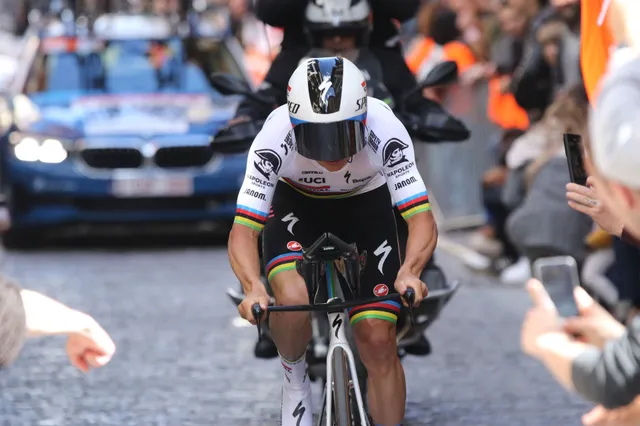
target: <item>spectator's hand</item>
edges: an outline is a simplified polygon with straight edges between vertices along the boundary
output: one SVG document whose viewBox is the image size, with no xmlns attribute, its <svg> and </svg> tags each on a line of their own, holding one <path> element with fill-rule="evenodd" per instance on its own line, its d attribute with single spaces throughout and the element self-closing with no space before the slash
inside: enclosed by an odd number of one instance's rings
<svg viewBox="0 0 640 426">
<path fill-rule="evenodd" d="M 510 87 L 512 79 L 510 76 L 503 76 L 500 80 L 500 92 L 504 94 L 509 92 Z"/>
<path fill-rule="evenodd" d="M 545 289 L 540 281 L 531 278 L 527 284 L 527 288 L 534 305 L 527 313 L 522 326 L 521 333 L 521 346 L 523 351 L 527 354 L 534 357 L 538 357 L 540 353 L 542 340 L 548 336 L 556 334 L 564 334 L 560 326 L 561 322 L 555 306 Z"/>
<path fill-rule="evenodd" d="M 570 334 L 579 334 L 582 341 L 596 346 L 601 349 L 607 341 L 616 339 L 623 335 L 625 331 L 625 327 L 620 323 L 600 305 L 592 299 L 590 295 L 581 287 L 577 287 L 574 291 L 575 299 L 581 316 L 566 319 L 563 327 L 566 332 Z"/>
<path fill-rule="evenodd" d="M 477 83 L 484 78 L 486 74 L 485 65 L 481 63 L 478 63 L 473 65 L 460 75 L 460 80 L 463 85 L 471 86 Z"/>
<path fill-rule="evenodd" d="M 632 403 L 624 407 L 612 410 L 608 410 L 601 406 L 596 407 L 586 414 L 582 416 L 582 424 L 585 426 L 635 426 L 640 425 L 640 397 L 636 397 Z"/>
<path fill-rule="evenodd" d="M 483 178 L 483 184 L 486 186 L 496 186 L 501 185 L 505 182 L 507 175 L 507 168 L 498 166 L 492 168 L 484 173 Z"/>
<path fill-rule="evenodd" d="M 602 198 L 598 196 L 598 189 L 592 176 L 587 179 L 587 187 L 572 183 L 568 183 L 566 187 L 569 206 L 576 210 L 589 216 L 604 230 L 613 235 L 620 236 L 623 229 L 623 222 L 613 215 L 613 214 L 601 200 Z"/>
<path fill-rule="evenodd" d="M 551 5 L 556 8 L 563 7 L 576 4 L 580 2 L 580 0 L 551 0 Z"/>
<path fill-rule="evenodd" d="M 86 315 L 83 321 L 85 326 L 81 330 L 70 334 L 66 346 L 66 350 L 71 363 L 83 372 L 88 372 L 90 368 L 96 368 L 104 366 L 110 361 L 116 350 L 115 344 L 105 330 L 90 316 Z"/>
</svg>

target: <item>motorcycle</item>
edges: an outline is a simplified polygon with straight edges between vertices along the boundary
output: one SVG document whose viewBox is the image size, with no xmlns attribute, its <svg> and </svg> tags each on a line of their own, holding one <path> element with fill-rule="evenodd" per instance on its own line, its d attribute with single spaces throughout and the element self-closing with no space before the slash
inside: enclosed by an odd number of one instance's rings
<svg viewBox="0 0 640 426">
<path fill-rule="evenodd" d="M 367 79 L 368 95 L 386 102 L 406 128 L 413 141 L 418 141 L 426 143 L 461 142 L 469 139 L 470 133 L 464 124 L 443 111 L 439 104 L 424 97 L 418 109 L 409 101 L 426 88 L 445 86 L 456 82 L 458 75 L 457 64 L 452 61 L 444 61 L 434 67 L 424 80 L 407 93 L 400 99 L 394 99 L 382 82 L 380 65 L 369 51 L 362 51 L 358 56 L 357 64 Z M 260 130 L 267 116 L 259 119 L 233 121 L 214 136 L 211 146 L 216 152 L 228 154 L 242 153 L 248 151 L 255 136 Z M 223 95 L 243 95 L 267 110 L 271 110 L 279 106 L 274 98 L 253 90 L 246 82 L 229 74 L 214 72 L 210 77 L 211 85 Z"/>
<path fill-rule="evenodd" d="M 421 274 L 421 279 L 429 286 L 429 295 L 414 312 L 413 323 L 405 312 L 398 317 L 397 332 L 398 354 L 401 359 L 408 354 L 427 356 L 431 351 L 431 346 L 424 334 L 426 330 L 438 317 L 458 289 L 458 282 L 448 282 L 442 270 L 431 260 Z M 414 90 L 398 101 L 391 99 L 388 90 L 380 83 L 376 83 L 373 78 L 375 73 L 365 73 L 370 79 L 368 85 L 373 91 L 369 94 L 386 101 L 405 125 L 412 138 L 425 138 L 429 140 L 438 136 L 439 130 L 429 130 L 433 123 L 425 123 L 423 118 L 407 110 L 405 101 L 414 93 L 428 87 L 434 87 L 452 83 L 457 77 L 457 64 L 447 61 L 436 66 L 429 74 Z M 313 381 L 326 382 L 326 356 L 328 347 L 330 327 L 326 315 L 311 313 L 312 339 L 309 345 L 306 358 L 309 378 Z M 251 121 L 242 123 L 239 130 L 225 133 L 222 137 L 214 137 L 211 145 L 214 151 L 221 153 L 239 153 L 246 152 L 263 124 Z M 230 96 L 243 95 L 265 104 L 273 102 L 254 92 L 246 82 L 236 77 L 221 73 L 214 73 L 211 77 L 211 83 L 221 94 Z M 263 340 L 257 344 L 255 354 L 258 358 L 274 358 L 278 356 L 276 348 L 270 339 L 268 326 L 263 329 Z M 409 229 L 395 208 L 396 218 L 402 258 Z M 241 289 L 228 288 L 227 295 L 237 307 L 245 297 Z M 357 368 L 363 395 L 366 395 L 366 368 L 358 361 Z M 268 282 L 263 275 L 263 282 L 272 295 Z"/>
</svg>

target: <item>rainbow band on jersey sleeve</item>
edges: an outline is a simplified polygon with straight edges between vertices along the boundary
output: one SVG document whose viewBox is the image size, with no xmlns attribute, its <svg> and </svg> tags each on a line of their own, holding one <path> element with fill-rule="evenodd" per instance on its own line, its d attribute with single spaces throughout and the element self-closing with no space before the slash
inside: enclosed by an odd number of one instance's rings
<svg viewBox="0 0 640 426">
<path fill-rule="evenodd" d="M 266 223 L 268 214 L 255 209 L 250 208 L 246 206 L 241 205 L 237 205 L 236 214 L 234 219 L 234 223 L 238 223 L 246 226 L 257 231 L 261 231 Z"/>
<path fill-rule="evenodd" d="M 268 280 L 271 281 L 276 274 L 283 271 L 291 270 L 295 270 L 296 266 L 296 262 L 298 259 L 302 259 L 302 253 L 289 252 L 275 257 L 268 262 L 265 268 Z"/>
<path fill-rule="evenodd" d="M 400 312 L 400 303 L 393 301 L 384 301 L 382 302 L 369 304 L 355 307 L 348 310 L 348 312 L 350 319 L 350 323 L 352 326 L 365 319 L 378 319 L 394 323 L 394 325 L 397 321 L 397 318 Z"/>
<path fill-rule="evenodd" d="M 397 203 L 397 206 L 402 216 L 405 220 L 418 213 L 423 212 L 430 211 L 431 207 L 429 201 L 428 193 L 425 191 L 404 199 Z"/>
</svg>

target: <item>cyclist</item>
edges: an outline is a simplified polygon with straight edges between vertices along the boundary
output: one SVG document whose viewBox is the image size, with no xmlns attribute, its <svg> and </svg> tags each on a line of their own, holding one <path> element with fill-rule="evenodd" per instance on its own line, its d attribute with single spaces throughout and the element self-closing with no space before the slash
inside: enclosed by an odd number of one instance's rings
<svg viewBox="0 0 640 426">
<path fill-rule="evenodd" d="M 266 272 L 277 304 L 305 304 L 309 302 L 305 283 L 295 269 L 295 260 L 301 258 L 301 248 L 310 245 L 324 232 L 331 232 L 368 253 L 360 291 L 362 297 L 383 296 L 395 291 L 403 294 L 409 286 L 416 291 L 416 305 L 427 294 L 427 287 L 418 277 L 436 247 L 437 233 L 424 183 L 416 167 L 413 147 L 407 131 L 384 102 L 367 96 L 365 77 L 353 63 L 343 57 L 309 58 L 295 70 L 289 81 L 287 103 L 271 113 L 251 146 L 244 182 L 240 191 L 235 221 L 229 239 L 229 255 L 232 268 L 242 284 L 246 297 L 238 309 L 242 317 L 253 322 L 251 307 L 257 302 L 265 310 L 270 298 L 261 280 L 257 243 L 259 235 L 263 230 L 263 252 L 266 262 Z M 403 420 L 406 395 L 404 373 L 397 355 L 395 325 L 400 308 L 397 302 L 383 302 L 351 309 L 349 313 L 360 355 L 369 375 L 369 408 L 376 425 L 398 425 Z M 312 425 L 310 387 L 305 368 L 305 351 L 312 334 L 308 313 L 273 313 L 270 318 L 271 333 L 280 354 L 285 376 L 282 399 L 282 426 L 308 426 Z M 398 207 L 409 228 L 405 259 L 401 266 L 396 228 L 392 204 Z"/>
</svg>

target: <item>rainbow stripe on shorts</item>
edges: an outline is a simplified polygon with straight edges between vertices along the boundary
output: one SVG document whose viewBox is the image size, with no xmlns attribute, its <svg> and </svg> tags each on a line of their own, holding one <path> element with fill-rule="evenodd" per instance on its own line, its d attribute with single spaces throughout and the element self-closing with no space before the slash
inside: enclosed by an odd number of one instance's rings
<svg viewBox="0 0 640 426">
<path fill-rule="evenodd" d="M 425 212 L 431 210 L 428 193 L 425 191 L 404 199 L 397 203 L 397 206 L 402 216 L 405 220 L 421 212 Z"/>
<path fill-rule="evenodd" d="M 265 267 L 268 280 L 271 281 L 276 274 L 283 271 L 292 270 L 296 270 L 296 262 L 298 259 L 302 259 L 302 253 L 291 252 L 277 256 L 267 263 L 266 268 Z"/>
<path fill-rule="evenodd" d="M 373 303 L 355 307 L 348 310 L 348 312 L 350 319 L 350 323 L 352 326 L 365 319 L 377 319 L 387 321 L 396 324 L 401 307 L 400 303 L 393 301 L 381 301 L 383 302 Z"/>
</svg>

